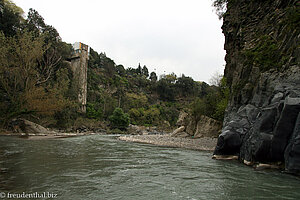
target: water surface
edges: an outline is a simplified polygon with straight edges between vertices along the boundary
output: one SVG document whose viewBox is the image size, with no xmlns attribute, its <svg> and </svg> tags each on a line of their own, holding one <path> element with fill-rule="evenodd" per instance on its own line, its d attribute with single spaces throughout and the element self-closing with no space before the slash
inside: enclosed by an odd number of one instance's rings
<svg viewBox="0 0 300 200">
<path fill-rule="evenodd" d="M 57 194 L 57 199 L 75 200 L 88 199 L 98 199 L 102 200 L 113 199 L 127 200 L 150 199 L 170 199 L 174 200 L 189 199 L 292 199 L 300 199 L 300 180 L 295 177 L 275 171 L 256 171 L 251 168 L 233 161 L 219 161 L 211 159 L 211 153 L 175 148 L 160 147 L 149 145 L 118 141 L 115 136 L 92 135 L 88 136 L 60 139 L 46 140 L 27 140 L 10 137 L 0 137 L 0 192 L 9 193 L 32 193 L 36 192 L 40 193 L 47 192 Z"/>
</svg>

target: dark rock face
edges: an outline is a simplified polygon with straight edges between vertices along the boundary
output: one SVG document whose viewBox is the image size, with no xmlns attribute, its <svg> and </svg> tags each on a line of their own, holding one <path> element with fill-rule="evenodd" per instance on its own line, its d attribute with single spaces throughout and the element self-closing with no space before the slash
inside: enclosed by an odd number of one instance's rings
<svg viewBox="0 0 300 200">
<path fill-rule="evenodd" d="M 223 128 L 214 154 L 219 155 L 238 155 L 241 161 L 269 163 L 285 163 L 286 170 L 295 173 L 300 173 L 300 102 L 300 50 L 299 46 L 300 40 L 300 3 L 296 0 L 252 1 L 242 0 L 238 1 L 228 1 L 227 11 L 224 17 L 223 30 L 225 37 L 226 61 L 225 76 L 231 89 L 231 97 L 223 124 Z"/>
<path fill-rule="evenodd" d="M 299 173 L 300 165 L 300 114 L 298 114 L 298 118 L 297 119 L 296 124 L 291 140 L 288 145 L 285 151 L 285 159 L 286 169 L 291 172 L 294 173 Z"/>
</svg>

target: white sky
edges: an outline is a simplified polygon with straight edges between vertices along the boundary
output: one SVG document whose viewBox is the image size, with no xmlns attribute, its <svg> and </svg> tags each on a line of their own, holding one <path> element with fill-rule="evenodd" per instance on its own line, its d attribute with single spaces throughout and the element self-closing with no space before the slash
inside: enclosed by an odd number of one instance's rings
<svg viewBox="0 0 300 200">
<path fill-rule="evenodd" d="M 147 66 L 150 72 L 155 70 L 158 75 L 165 73 L 168 74 L 173 72 L 180 76 L 182 74 L 190 76 L 197 81 L 204 81 L 208 83 L 210 78 L 217 72 L 223 73 L 225 61 L 224 62 L 225 51 L 223 50 L 224 38 L 221 29 L 222 21 L 219 20 L 213 9 L 211 0 L 84 0 L 13 0 L 17 6 L 21 7 L 26 15 L 30 7 L 36 10 L 44 17 L 46 23 L 55 27 L 64 41 L 69 43 L 82 42 L 90 46 L 99 53 L 104 51 L 107 56 L 114 60 L 116 64 L 123 64 L 125 68 L 130 67 L 136 68 L 139 64 Z"/>
</svg>

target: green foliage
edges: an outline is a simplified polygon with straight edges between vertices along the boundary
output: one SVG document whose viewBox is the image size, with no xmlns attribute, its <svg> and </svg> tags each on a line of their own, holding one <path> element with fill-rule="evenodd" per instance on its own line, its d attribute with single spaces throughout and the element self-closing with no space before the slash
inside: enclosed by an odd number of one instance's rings
<svg viewBox="0 0 300 200">
<path fill-rule="evenodd" d="M 252 48 L 244 52 L 244 54 L 246 57 L 246 65 L 251 65 L 258 66 L 260 69 L 262 73 L 271 69 L 278 69 L 283 65 L 286 60 L 284 59 L 286 59 L 279 50 L 277 43 L 271 36 L 267 35 L 262 35 L 259 39 L 256 45 Z"/>
<path fill-rule="evenodd" d="M 183 108 L 181 104 L 180 106 L 179 103 L 169 102 L 164 102 L 157 106 L 160 111 L 160 120 L 163 121 L 167 121 L 169 122 L 171 126 L 175 126 L 176 123 L 178 118 L 179 112 L 179 110 Z"/>
<path fill-rule="evenodd" d="M 142 69 L 142 75 L 146 76 L 144 77 L 147 78 L 148 78 L 149 74 L 148 68 L 144 65 Z"/>
<path fill-rule="evenodd" d="M 130 119 L 129 121 L 129 116 L 126 112 L 125 114 L 121 108 L 116 108 L 113 112 L 113 113 L 109 118 L 111 124 L 110 124 L 113 129 L 115 129 L 126 130 L 126 129 L 129 125 Z"/>
<path fill-rule="evenodd" d="M 195 120 L 197 121 L 199 120 L 201 115 L 205 115 L 212 118 L 217 120 L 222 121 L 224 117 L 225 110 L 227 107 L 229 96 L 229 89 L 226 82 L 226 78 L 223 77 L 220 81 L 219 85 L 221 86 L 215 88 L 215 90 L 211 90 L 204 98 L 197 98 L 190 104 L 191 113 Z"/>
<path fill-rule="evenodd" d="M 70 57 L 72 49 L 70 45 L 61 41 L 58 33 L 54 27 L 44 24 L 44 19 L 39 15 L 37 11 L 31 9 L 26 20 L 21 17 L 23 11 L 8 0 L 6 0 L 0 14 L 1 20 L 6 20 L 6 22 L 0 25 L 0 78 L 0 97 L 1 101 L 0 108 L 2 117 L 8 119 L 7 113 L 13 113 L 13 116 L 30 114 L 40 118 L 46 117 L 47 118 L 57 119 L 57 126 L 65 126 L 62 124 L 68 124 L 71 114 L 69 114 L 74 106 L 70 99 L 67 97 L 70 92 L 71 73 L 67 65 L 63 60 Z"/>
<path fill-rule="evenodd" d="M 214 0 L 213 2 L 213 6 L 214 6 L 216 10 L 216 14 L 218 15 L 219 19 L 222 19 L 226 11 L 226 6 L 228 2 L 228 0 Z"/>
<path fill-rule="evenodd" d="M 123 106 L 129 110 L 131 108 L 137 108 L 146 107 L 148 104 L 148 100 L 146 95 L 142 94 L 130 93 L 126 93 L 125 102 L 127 103 Z"/>
<path fill-rule="evenodd" d="M 23 11 L 20 7 L 16 6 L 12 1 L 8 0 L 1 0 L 0 3 L 0 7 L 2 8 L 0 14 L 0 32 L 4 32 L 2 33 L 6 36 L 13 36 L 17 33 L 21 26 L 22 17 Z"/>
<path fill-rule="evenodd" d="M 144 109 L 142 108 L 132 108 L 129 110 L 130 122 L 135 125 L 140 124 L 145 124 L 143 123 L 144 119 L 143 121 L 144 115 Z"/>
<path fill-rule="evenodd" d="M 150 76 L 150 80 L 153 82 L 156 82 L 158 78 L 155 72 L 151 72 Z"/>
<path fill-rule="evenodd" d="M 123 76 L 125 76 L 126 72 L 126 71 L 123 65 L 117 65 L 116 68 L 116 73 L 117 71 L 118 75 Z"/>
<path fill-rule="evenodd" d="M 89 68 L 95 68 L 100 67 L 101 59 L 99 54 L 96 51 L 95 52 L 93 48 L 90 48 L 90 53 L 88 63 Z"/>
<path fill-rule="evenodd" d="M 286 24 L 288 27 L 290 31 L 292 31 L 296 29 L 299 31 L 300 27 L 300 10 L 299 6 L 294 6 L 296 7 L 288 7 L 286 12 L 286 16 L 282 23 L 282 24 Z"/>
<path fill-rule="evenodd" d="M 207 111 L 207 105 L 206 105 L 204 100 L 199 98 L 197 98 L 193 101 L 195 102 L 192 102 L 190 108 L 191 106 L 191 113 L 195 120 L 196 121 L 198 121 L 199 120 L 201 115 L 206 115 Z"/>
<path fill-rule="evenodd" d="M 91 119 L 98 119 L 98 120 L 102 119 L 103 115 L 102 110 L 99 105 L 94 104 L 90 103 L 87 104 L 86 112 L 86 116 Z"/>
<path fill-rule="evenodd" d="M 219 121 L 223 121 L 224 117 L 225 111 L 228 105 L 229 95 L 230 97 L 230 91 L 225 77 L 223 77 L 220 82 L 219 93 L 219 97 L 218 101 L 216 105 L 215 113 L 213 114 L 213 118 L 219 120 Z"/>
<path fill-rule="evenodd" d="M 70 104 L 63 109 L 64 110 L 58 111 L 54 114 L 54 118 L 57 122 L 56 123 L 56 127 L 61 128 L 67 128 L 73 125 L 74 124 L 72 124 L 79 115 L 78 111 L 79 109 L 78 105 L 74 103 L 72 104 Z"/>
<path fill-rule="evenodd" d="M 218 89 L 207 84 L 195 82 L 192 78 L 184 76 L 178 78 L 175 73 L 164 75 L 159 81 L 155 72 L 150 73 L 147 67 L 139 64 L 137 68 L 126 68 L 122 65 L 118 65 L 104 53 L 99 54 L 91 48 L 88 64 L 88 101 L 86 115 L 78 113 L 79 108 L 78 101 L 78 80 L 74 79 L 73 74 L 66 60 L 70 59 L 73 49 L 71 45 L 61 41 L 57 30 L 53 27 L 46 24 L 43 18 L 37 11 L 30 9 L 26 20 L 21 17 L 21 10 L 9 0 L 1 1 L 0 18 L 0 95 L 0 104 L 1 120 L 12 116 L 33 114 L 45 121 L 49 119 L 50 125 L 61 128 L 67 128 L 71 126 L 80 126 L 80 124 L 103 123 L 99 120 L 109 120 L 112 129 L 119 130 L 126 130 L 130 120 L 134 124 L 152 126 L 158 126 L 168 124 L 175 125 L 180 110 L 186 107 L 195 97 L 201 97 L 201 101 L 205 104 L 205 112 L 196 107 L 195 111 L 206 113 L 216 118 L 220 118 L 226 102 L 221 99 L 221 92 L 217 93 Z"/>
<path fill-rule="evenodd" d="M 151 106 L 147 109 L 141 108 L 133 108 L 129 110 L 130 119 L 131 123 L 138 125 L 158 125 L 160 121 L 161 115 L 160 110 L 155 106 Z"/>
<path fill-rule="evenodd" d="M 174 101 L 175 99 L 175 88 L 173 83 L 169 80 L 166 78 L 161 78 L 157 83 L 157 93 L 158 93 L 161 100 L 168 101 Z"/>
<path fill-rule="evenodd" d="M 182 94 L 180 95 L 187 96 L 193 94 L 195 91 L 195 84 L 194 80 L 190 77 L 185 77 L 187 76 L 181 75 L 183 76 L 178 78 L 176 83 L 175 85 L 178 90 L 176 90 Z"/>
<path fill-rule="evenodd" d="M 43 53 L 43 38 L 33 38 L 31 33 L 27 32 L 22 33 L 24 34 L 19 33 L 14 37 L 5 37 L 4 34 L 0 33 L 0 47 L 1 51 L 0 60 L 0 87 L 2 91 L 2 94 L 9 103 L 13 105 L 14 108 L 24 108 L 24 104 L 26 103 L 24 96 L 28 93 L 34 89 L 38 81 L 38 77 L 41 76 L 37 67 L 38 67 L 36 60 L 41 60 Z"/>
</svg>

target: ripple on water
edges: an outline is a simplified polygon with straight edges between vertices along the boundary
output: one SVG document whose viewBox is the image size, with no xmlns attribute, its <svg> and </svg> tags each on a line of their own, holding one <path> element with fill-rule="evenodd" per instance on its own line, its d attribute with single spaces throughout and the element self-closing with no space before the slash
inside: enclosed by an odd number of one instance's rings
<svg viewBox="0 0 300 200">
<path fill-rule="evenodd" d="M 67 138 L 56 140 L 35 140 L 30 141 L 13 138 L 0 137 L 0 190 L 10 192 L 41 192 L 48 191 L 57 193 L 60 199 L 144 199 L 236 199 L 300 199 L 300 188 L 299 179 L 276 171 L 257 171 L 233 161 L 223 161 L 211 160 L 211 153 L 183 149 L 160 147 L 144 144 L 128 143 L 116 140 L 114 136 L 106 136 L 94 135 L 81 137 Z"/>
</svg>

